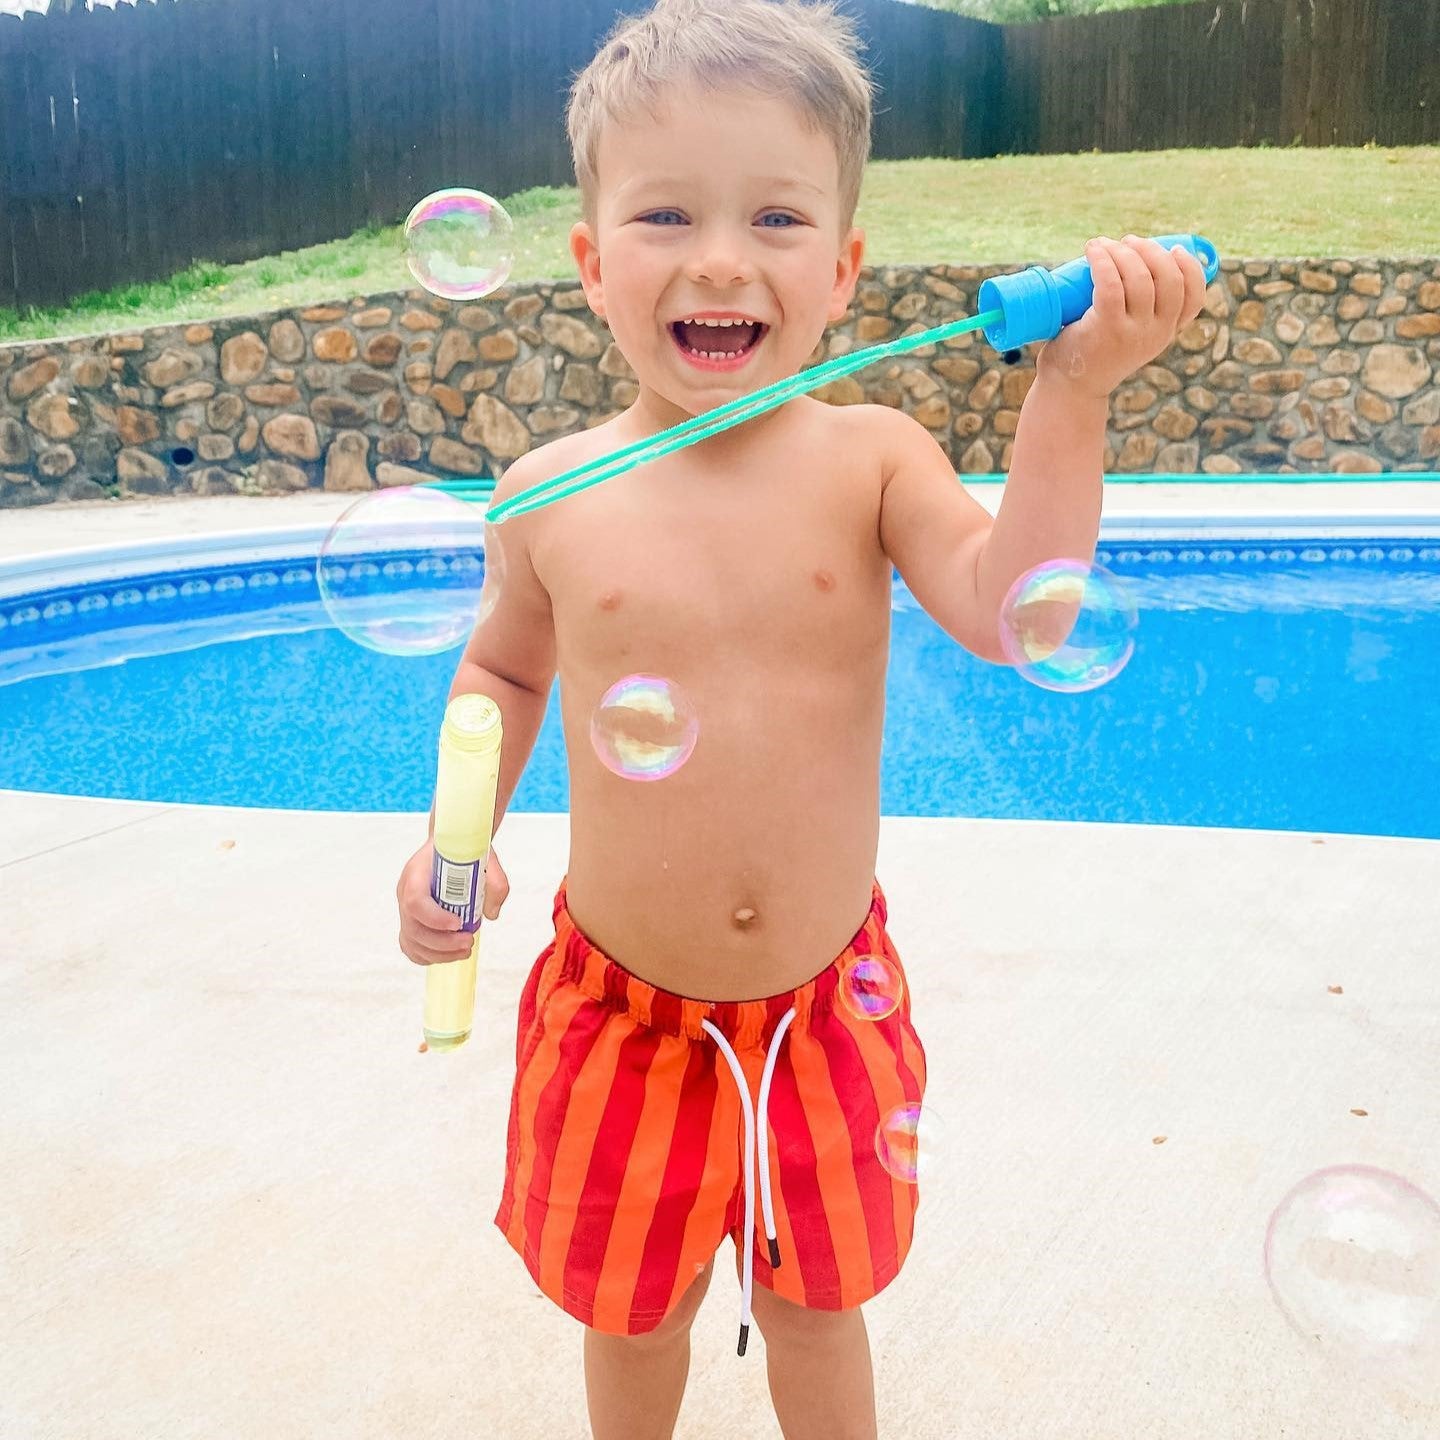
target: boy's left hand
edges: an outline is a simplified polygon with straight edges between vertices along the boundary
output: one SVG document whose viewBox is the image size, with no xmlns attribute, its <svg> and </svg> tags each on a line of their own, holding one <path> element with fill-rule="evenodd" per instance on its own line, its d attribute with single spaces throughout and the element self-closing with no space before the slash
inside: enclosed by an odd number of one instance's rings
<svg viewBox="0 0 1440 1440">
<path fill-rule="evenodd" d="M 1094 282 L 1094 304 L 1089 311 L 1041 349 L 1036 369 L 1047 378 L 1068 381 L 1084 394 L 1106 399 L 1123 380 L 1170 348 L 1180 330 L 1197 317 L 1204 303 L 1207 284 L 1202 263 L 1183 248 L 1167 251 L 1154 240 L 1130 236 L 1120 243 L 1101 236 L 1085 247 Z"/>
</svg>

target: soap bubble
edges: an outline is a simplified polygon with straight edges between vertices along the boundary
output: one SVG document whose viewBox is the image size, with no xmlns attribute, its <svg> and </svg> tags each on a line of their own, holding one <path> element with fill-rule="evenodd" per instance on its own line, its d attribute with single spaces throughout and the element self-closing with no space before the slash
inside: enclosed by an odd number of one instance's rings
<svg viewBox="0 0 1440 1440">
<path fill-rule="evenodd" d="M 879 1122 L 875 1136 L 876 1154 L 885 1169 L 896 1179 L 913 1184 L 933 1168 L 937 1147 L 939 1125 L 932 1106 L 916 1102 L 907 1102 L 890 1110 Z"/>
<path fill-rule="evenodd" d="M 842 967 L 837 986 L 840 1001 L 853 1015 L 864 1020 L 879 1020 L 888 1017 L 899 1007 L 904 994 L 904 983 L 899 967 L 883 955 L 859 955 Z"/>
<path fill-rule="evenodd" d="M 492 198 L 477 190 L 453 188 L 437 192 L 420 201 L 411 212 L 404 226 L 407 265 L 415 279 L 429 292 L 449 299 L 466 300 L 484 297 L 501 287 L 508 278 L 514 263 L 513 222 L 503 207 Z"/>
<path fill-rule="evenodd" d="M 482 599 L 492 608 L 499 581 L 499 568 L 487 576 L 484 508 L 435 489 L 417 486 L 390 488 L 367 494 L 343 512 L 325 537 L 317 562 L 317 579 L 323 606 L 337 629 L 361 645 L 384 654 L 407 657 L 439 654 L 462 643 L 478 620 Z"/>
<path fill-rule="evenodd" d="M 1138 616 L 1134 605 L 1120 581 L 1106 569 L 1071 559 L 1057 559 L 1032 568 L 1014 582 L 1001 607 L 999 632 L 1002 650 L 1020 675 L 1043 688 L 1070 694 L 1091 690 L 1115 678 L 1132 657 Z"/>
<path fill-rule="evenodd" d="M 674 682 L 652 674 L 634 674 L 617 681 L 602 697 L 593 714 L 590 727 L 591 744 L 602 763 L 620 778 L 639 781 L 663 780 L 674 774 L 690 758 L 698 739 L 698 719 L 687 698 Z"/>
<path fill-rule="evenodd" d="M 1440 1378 L 1440 1205 L 1409 1182 L 1383 1170 L 1357 1165 L 1325 1169 L 1299 1182 L 1280 1203 L 1270 1221 L 1264 1248 L 1265 1274 L 1281 1311 L 1301 1336 L 1324 1349 L 1328 1358 L 1404 1378 L 1427 1375 Z"/>
</svg>

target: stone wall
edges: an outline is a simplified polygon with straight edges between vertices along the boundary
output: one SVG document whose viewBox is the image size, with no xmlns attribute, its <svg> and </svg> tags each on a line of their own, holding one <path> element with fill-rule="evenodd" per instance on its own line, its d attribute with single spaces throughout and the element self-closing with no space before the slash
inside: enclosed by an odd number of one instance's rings
<svg viewBox="0 0 1440 1440">
<path fill-rule="evenodd" d="M 450 475 L 498 474 L 516 456 L 558 434 L 598 423 L 628 405 L 637 393 L 631 369 L 572 283 L 507 288 L 479 303 L 457 304 L 414 291 L 278 313 L 61 342 L 0 346 L 0 507 L 76 499 L 183 492 L 273 494 L 314 487 L 350 492 Z M 1114 400 L 1105 466 L 1113 473 L 1364 472 L 1434 470 L 1440 449 L 1440 261 L 1230 261 L 1208 292 L 1205 311 L 1167 355 L 1122 387 Z M 843 378 L 816 393 L 833 403 L 877 402 L 905 409 L 937 437 L 962 473 L 1006 469 L 1033 362 L 1007 366 L 980 339 L 963 336 Z M 864 270 L 850 314 L 826 334 L 814 361 L 972 314 L 979 285 L 993 267 L 894 267 Z"/>
</svg>

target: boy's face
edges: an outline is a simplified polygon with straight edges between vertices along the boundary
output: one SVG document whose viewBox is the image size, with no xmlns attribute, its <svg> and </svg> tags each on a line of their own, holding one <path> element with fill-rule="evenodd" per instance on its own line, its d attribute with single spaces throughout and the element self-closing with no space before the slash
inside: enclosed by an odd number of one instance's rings
<svg viewBox="0 0 1440 1440">
<path fill-rule="evenodd" d="M 641 384 L 638 405 L 645 422 L 663 428 L 799 372 L 828 324 L 846 314 L 863 256 L 863 231 L 841 232 L 838 162 L 833 143 L 784 102 L 746 94 L 698 93 L 668 97 L 657 124 L 648 117 L 604 127 L 599 149 L 596 224 L 577 223 L 569 241 L 591 308 L 606 321 Z M 677 323 L 704 314 L 742 317 L 765 326 L 742 360 L 706 364 L 689 356 L 676 331 Z M 679 327 L 704 349 L 721 348 L 755 332 L 737 327 L 699 332 Z"/>
</svg>

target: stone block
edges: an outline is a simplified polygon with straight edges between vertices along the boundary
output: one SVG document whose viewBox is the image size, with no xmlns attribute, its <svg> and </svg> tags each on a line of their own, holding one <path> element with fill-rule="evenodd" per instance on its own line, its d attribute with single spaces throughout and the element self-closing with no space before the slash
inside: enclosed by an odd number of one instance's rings
<svg viewBox="0 0 1440 1440">
<path fill-rule="evenodd" d="M 1440 312 L 1415 315 L 1408 315 L 1396 321 L 1395 335 L 1401 339 L 1426 339 L 1440 334 Z"/>
<path fill-rule="evenodd" d="M 11 400 L 21 402 L 30 399 L 59 375 L 60 367 L 58 360 L 51 356 L 45 356 L 11 373 L 8 384 L 8 393 Z"/>
<path fill-rule="evenodd" d="M 345 396 L 326 394 L 315 397 L 311 404 L 310 412 L 313 419 L 319 424 L 338 429 L 357 429 L 369 421 L 369 412 L 366 406 Z"/>
<path fill-rule="evenodd" d="M 268 458 L 261 461 L 241 478 L 238 488 L 245 492 L 269 495 L 287 494 L 310 489 L 310 480 L 307 472 L 297 465 L 278 459 Z"/>
<path fill-rule="evenodd" d="M 983 440 L 977 439 L 962 454 L 958 468 L 961 473 L 974 474 L 992 473 L 995 469 L 995 460 L 992 452 Z"/>
<path fill-rule="evenodd" d="M 1260 332 L 1264 324 L 1266 311 L 1263 303 L 1255 300 L 1246 300 L 1240 304 L 1233 321 L 1234 329 L 1252 333 Z"/>
<path fill-rule="evenodd" d="M 356 430 L 341 430 L 336 434 L 327 451 L 323 485 L 327 492 L 360 492 L 375 488 L 368 466 L 370 440 L 366 435 Z"/>
<path fill-rule="evenodd" d="M 1200 460 L 1200 447 L 1198 442 L 1191 441 L 1186 443 L 1173 443 L 1162 447 L 1156 458 L 1156 469 L 1160 474 L 1190 474 L 1198 471 Z"/>
<path fill-rule="evenodd" d="M 475 449 L 444 436 L 438 436 L 432 441 L 429 455 L 430 463 L 436 468 L 453 474 L 465 476 L 480 476 L 486 474 L 484 456 Z"/>
<path fill-rule="evenodd" d="M 269 349 L 275 359 L 287 364 L 299 363 L 306 353 L 305 336 L 299 325 L 292 319 L 287 317 L 276 321 L 269 329 Z"/>
<path fill-rule="evenodd" d="M 71 378 L 75 385 L 84 389 L 99 389 L 106 385 L 110 378 L 110 368 L 105 359 L 99 355 L 90 354 L 79 357 L 72 363 L 70 371 Z"/>
<path fill-rule="evenodd" d="M 50 479 L 61 479 L 75 469 L 77 462 L 76 454 L 69 445 L 61 444 L 40 452 L 35 465 L 42 475 Z"/>
<path fill-rule="evenodd" d="M 262 428 L 262 436 L 267 447 L 276 454 L 290 458 L 311 461 L 318 460 L 320 455 L 319 439 L 314 422 L 307 415 L 283 414 L 270 419 Z"/>
<path fill-rule="evenodd" d="M 1382 462 L 1376 457 L 1364 452 L 1348 451 L 1331 457 L 1328 467 L 1332 473 L 1371 474 L 1381 473 L 1384 468 Z"/>
<path fill-rule="evenodd" d="M 432 473 L 385 461 L 376 465 L 375 479 L 378 486 L 386 488 L 401 486 L 412 486 L 428 484 L 436 478 Z"/>
<path fill-rule="evenodd" d="M 173 387 L 166 391 L 159 402 L 164 409 L 176 409 L 186 405 L 211 399 L 216 394 L 216 387 L 211 381 L 193 381 Z"/>
<path fill-rule="evenodd" d="M 269 360 L 269 353 L 264 341 L 254 331 L 246 331 L 225 341 L 221 348 L 221 375 L 225 382 L 233 386 L 245 385 L 259 378 Z"/>
<path fill-rule="evenodd" d="M 1261 337 L 1249 337 L 1235 344 L 1234 355 L 1236 360 L 1246 365 L 1259 366 L 1281 363 L 1282 355 L 1273 343 Z"/>
<path fill-rule="evenodd" d="M 1159 439 L 1153 434 L 1134 433 L 1128 436 L 1117 458 L 1116 467 L 1120 472 L 1131 473 L 1147 470 L 1153 463 L 1159 450 Z"/>
<path fill-rule="evenodd" d="M 198 495 L 234 494 L 236 486 L 232 477 L 221 465 L 211 465 L 191 470 L 187 476 L 187 483 L 192 492 Z"/>
<path fill-rule="evenodd" d="M 26 420 L 30 427 L 54 441 L 68 440 L 77 434 L 80 428 L 80 404 L 74 397 L 61 394 L 47 394 L 32 400 L 26 410 Z"/>
<path fill-rule="evenodd" d="M 434 359 L 434 378 L 442 380 L 446 379 L 457 365 L 471 363 L 478 357 L 474 338 L 463 329 L 449 328 L 441 338 Z"/>
<path fill-rule="evenodd" d="M 1393 399 L 1404 399 L 1416 393 L 1432 378 L 1432 367 L 1423 352 L 1417 348 L 1388 344 L 1375 345 L 1365 360 L 1363 374 L 1364 385 L 1378 394 Z"/>
<path fill-rule="evenodd" d="M 159 356 L 142 367 L 142 374 L 149 385 L 162 390 L 175 386 L 199 374 L 204 368 L 204 359 L 192 350 L 173 348 L 164 349 Z"/>
<path fill-rule="evenodd" d="M 590 327 L 571 316 L 546 313 L 540 317 L 540 328 L 545 342 L 578 359 L 593 359 L 600 356 L 604 348 L 601 341 Z M 495 357 L 485 353 L 482 344 L 482 354 L 487 360 Z"/>
<path fill-rule="evenodd" d="M 122 493 L 129 495 L 138 494 L 162 494 L 168 490 L 169 471 L 166 465 L 153 455 L 138 449 L 122 449 L 116 458 L 116 471 Z"/>
<path fill-rule="evenodd" d="M 28 463 L 30 455 L 30 443 L 28 433 L 24 425 L 17 419 L 11 416 L 0 416 L 0 467 L 9 466 L 20 466 Z"/>
<path fill-rule="evenodd" d="M 400 337 L 389 332 L 372 336 L 366 341 L 363 352 L 363 356 L 367 364 L 379 368 L 387 368 L 394 365 L 402 353 L 403 343 Z"/>
<path fill-rule="evenodd" d="M 317 331 L 312 340 L 312 351 L 316 359 L 325 362 L 348 363 L 356 358 L 359 349 L 356 338 L 350 330 L 342 327 L 330 327 Z"/>
<path fill-rule="evenodd" d="M 1121 413 L 1138 413 L 1147 411 L 1159 398 L 1157 391 L 1151 386 L 1143 384 L 1129 384 L 1121 387 L 1115 392 L 1112 402 L 1112 410 Z"/>
</svg>

